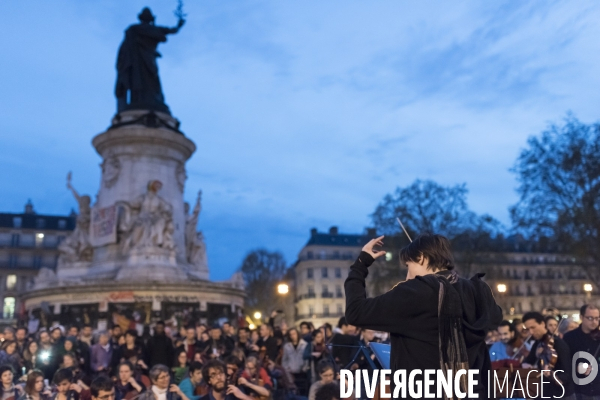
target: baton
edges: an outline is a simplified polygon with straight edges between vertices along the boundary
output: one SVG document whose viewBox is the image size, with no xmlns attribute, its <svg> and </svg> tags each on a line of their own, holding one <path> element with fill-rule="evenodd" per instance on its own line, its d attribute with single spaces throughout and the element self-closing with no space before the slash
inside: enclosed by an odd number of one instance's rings
<svg viewBox="0 0 600 400">
<path fill-rule="evenodd" d="M 396 219 L 399 224 L 406 235 L 411 243 L 412 243 L 412 240 L 404 226 L 398 217 Z"/>
</svg>

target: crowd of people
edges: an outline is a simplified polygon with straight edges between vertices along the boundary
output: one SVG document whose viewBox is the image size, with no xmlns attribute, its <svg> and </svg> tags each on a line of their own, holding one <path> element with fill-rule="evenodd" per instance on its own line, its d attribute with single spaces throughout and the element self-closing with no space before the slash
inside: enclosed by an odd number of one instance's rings
<svg viewBox="0 0 600 400">
<path fill-rule="evenodd" d="M 150 335 L 139 336 L 136 330 L 123 331 L 118 324 L 105 331 L 94 331 L 91 326 L 57 326 L 29 333 L 25 327 L 6 327 L 0 335 L 2 343 L 0 354 L 0 400 L 88 400 L 94 397 L 94 380 L 108 377 L 115 388 L 115 400 L 175 400 L 268 399 L 329 400 L 339 397 L 339 368 L 366 368 L 368 361 L 363 353 L 357 356 L 357 348 L 365 347 L 372 341 L 386 341 L 387 334 L 359 329 L 346 323 L 343 317 L 334 328 L 329 323 L 317 328 L 309 321 L 301 322 L 298 328 L 288 328 L 284 321 L 276 326 L 274 313 L 268 322 L 253 330 L 226 322 L 221 325 L 207 326 L 203 324 L 184 326 L 177 333 L 165 328 L 165 322 L 155 322 Z"/>
<path fill-rule="evenodd" d="M 589 400 L 600 400 L 600 378 L 598 374 L 589 384 L 575 385 L 572 372 L 575 376 L 582 379 L 588 377 L 598 366 L 584 359 L 577 359 L 573 364 L 573 355 L 582 351 L 589 354 L 598 362 L 600 351 L 600 335 L 599 330 L 600 310 L 596 306 L 589 304 L 581 307 L 579 318 L 581 324 L 570 318 L 562 318 L 551 311 L 542 313 L 538 312 L 526 312 L 521 319 L 504 320 L 495 331 L 489 333 L 488 338 L 489 351 L 493 370 L 500 371 L 515 370 L 522 367 L 525 371 L 533 369 L 540 371 L 545 370 L 544 396 L 566 399 Z M 535 393 L 536 388 L 531 388 L 530 393 Z M 575 364 L 578 371 L 571 370 Z M 518 394 L 528 394 L 518 391 L 514 391 Z"/>
</svg>

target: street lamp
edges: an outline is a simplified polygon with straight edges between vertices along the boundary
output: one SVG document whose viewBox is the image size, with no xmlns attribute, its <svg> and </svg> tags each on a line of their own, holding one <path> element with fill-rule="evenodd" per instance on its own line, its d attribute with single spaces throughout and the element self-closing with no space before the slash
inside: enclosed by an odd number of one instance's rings
<svg viewBox="0 0 600 400">
<path fill-rule="evenodd" d="M 591 299 L 591 293 L 593 289 L 592 284 L 588 283 L 584 284 L 583 288 L 586 293 L 586 299 Z"/>
<path fill-rule="evenodd" d="M 504 284 L 498 284 L 497 287 L 498 292 L 501 293 L 505 293 L 507 290 L 507 286 Z"/>
<path fill-rule="evenodd" d="M 250 330 L 254 330 L 256 328 L 255 324 L 251 323 L 251 325 L 250 323 L 248 327 Z"/>
<path fill-rule="evenodd" d="M 289 291 L 289 287 L 287 284 L 283 283 L 277 286 L 277 290 L 278 294 L 283 295 L 288 293 Z"/>
<path fill-rule="evenodd" d="M 260 320 L 262 316 L 262 314 L 260 312 L 256 311 L 253 315 L 255 320 Z"/>
</svg>

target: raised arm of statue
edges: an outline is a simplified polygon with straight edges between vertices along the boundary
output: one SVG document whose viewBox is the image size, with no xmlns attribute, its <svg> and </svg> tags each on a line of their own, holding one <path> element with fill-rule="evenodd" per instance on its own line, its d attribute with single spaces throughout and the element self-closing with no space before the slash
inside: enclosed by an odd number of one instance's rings
<svg viewBox="0 0 600 400">
<path fill-rule="evenodd" d="M 67 176 L 67 187 L 72 193 L 79 205 L 81 199 L 80 195 L 78 193 L 73 187 L 71 184 L 72 174 L 70 171 Z"/>
</svg>

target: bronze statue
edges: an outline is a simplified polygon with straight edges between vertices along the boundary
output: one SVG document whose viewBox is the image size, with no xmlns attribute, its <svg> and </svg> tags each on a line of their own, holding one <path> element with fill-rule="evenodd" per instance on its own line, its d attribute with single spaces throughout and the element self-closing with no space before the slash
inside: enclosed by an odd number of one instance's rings
<svg viewBox="0 0 600 400">
<path fill-rule="evenodd" d="M 155 17 L 147 6 L 138 16 L 140 23 L 132 25 L 126 30 L 124 39 L 119 50 L 117 62 L 117 79 L 115 91 L 118 112 L 129 110 L 144 110 L 159 111 L 171 114 L 165 102 L 161 87 L 156 59 L 161 56 L 157 51 L 158 43 L 167 41 L 167 35 L 177 33 L 185 22 L 183 12 L 175 13 L 179 18 L 177 26 L 172 28 L 158 26 L 154 25 Z"/>
</svg>

